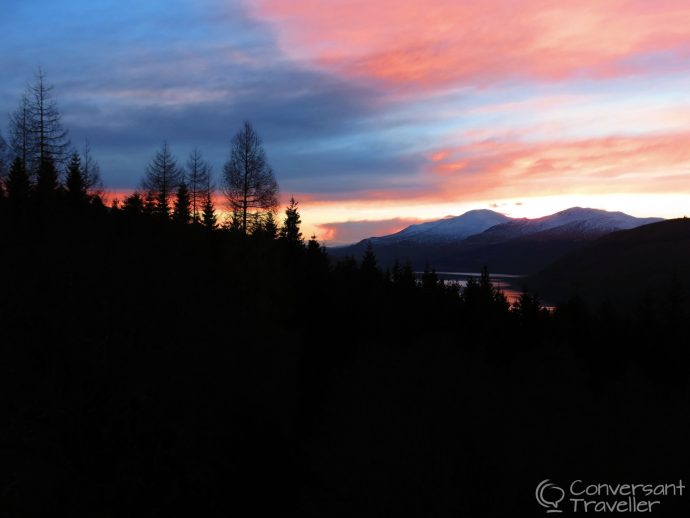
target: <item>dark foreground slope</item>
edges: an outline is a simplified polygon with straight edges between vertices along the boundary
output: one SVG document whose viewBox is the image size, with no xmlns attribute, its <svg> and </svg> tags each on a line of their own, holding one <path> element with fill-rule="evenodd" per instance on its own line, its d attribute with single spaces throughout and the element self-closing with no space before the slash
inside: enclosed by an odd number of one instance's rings
<svg viewBox="0 0 690 518">
<path fill-rule="evenodd" d="M 575 294 L 594 304 L 607 300 L 617 306 L 630 307 L 645 299 L 647 303 L 668 304 L 674 303 L 674 298 L 687 298 L 690 285 L 690 220 L 685 218 L 647 225 L 634 229 L 616 232 L 603 237 L 583 248 L 561 258 L 532 278 L 529 284 L 553 300 L 564 300 Z"/>
<path fill-rule="evenodd" d="M 305 248 L 258 235 L 246 237 L 223 231 L 208 232 L 147 216 L 97 207 L 75 211 L 33 208 L 14 215 L 0 207 L 0 266 L 3 276 L 0 310 L 0 515 L 11 517 L 68 516 L 256 516 L 347 517 L 358 516 L 481 517 L 543 514 L 534 497 L 535 486 L 547 477 L 565 486 L 577 478 L 590 482 L 677 482 L 690 465 L 687 328 L 661 312 L 654 321 L 591 313 L 573 302 L 548 315 L 527 295 L 512 309 L 485 278 L 459 293 L 427 275 L 419 286 L 408 271 L 395 271 L 386 279 L 372 260 L 328 265 L 318 247 Z M 655 511 L 655 516 L 687 516 L 687 498 L 668 498 Z"/>
</svg>

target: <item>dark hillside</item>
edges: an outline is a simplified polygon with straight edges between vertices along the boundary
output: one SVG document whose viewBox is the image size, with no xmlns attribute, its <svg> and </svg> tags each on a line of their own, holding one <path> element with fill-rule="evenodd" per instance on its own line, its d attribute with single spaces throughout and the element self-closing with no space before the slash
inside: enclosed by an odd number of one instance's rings
<svg viewBox="0 0 690 518">
<path fill-rule="evenodd" d="M 587 300 L 596 303 L 608 300 L 618 306 L 629 307 L 646 298 L 662 303 L 668 302 L 668 298 L 676 295 L 685 297 L 690 286 L 690 220 L 684 218 L 646 225 L 635 229 L 616 232 L 605 236 L 579 250 L 563 257 L 534 276 L 529 283 L 541 293 L 556 300 L 564 300 L 576 293 Z"/>
</svg>

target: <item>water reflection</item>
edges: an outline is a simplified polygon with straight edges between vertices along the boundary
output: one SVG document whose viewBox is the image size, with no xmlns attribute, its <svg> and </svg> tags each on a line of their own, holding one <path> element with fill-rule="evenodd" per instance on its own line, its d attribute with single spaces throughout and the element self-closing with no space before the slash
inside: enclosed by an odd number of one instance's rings
<svg viewBox="0 0 690 518">
<path fill-rule="evenodd" d="M 493 284 L 503 292 L 510 304 L 512 304 L 517 301 L 523 290 L 525 275 L 495 273 L 490 275 Z M 477 272 L 436 272 L 438 277 L 446 283 L 455 283 L 463 287 L 467 285 L 467 281 L 472 278 L 477 279 L 481 278 L 481 273 Z M 554 306 L 548 304 L 546 301 L 542 300 L 542 304 L 548 309 L 553 310 Z M 419 276 L 424 272 L 414 272 Z"/>
</svg>

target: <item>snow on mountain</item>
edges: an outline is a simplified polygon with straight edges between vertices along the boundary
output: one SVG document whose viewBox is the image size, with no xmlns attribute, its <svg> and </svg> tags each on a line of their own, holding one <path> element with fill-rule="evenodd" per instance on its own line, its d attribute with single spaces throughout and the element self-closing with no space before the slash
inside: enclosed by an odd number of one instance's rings
<svg viewBox="0 0 690 518">
<path fill-rule="evenodd" d="M 397 233 L 386 236 L 369 238 L 373 245 L 391 245 L 405 242 L 422 244 L 441 243 L 462 240 L 470 236 L 483 232 L 491 227 L 511 221 L 511 218 L 499 213 L 489 210 L 472 210 L 459 216 L 449 217 L 435 221 L 412 225 Z"/>
<path fill-rule="evenodd" d="M 621 212 L 613 212 L 597 209 L 574 207 L 551 215 L 533 219 L 516 219 L 491 228 L 480 234 L 470 237 L 468 241 L 477 244 L 486 244 L 502 242 L 527 236 L 539 236 L 543 238 L 553 238 L 561 236 L 593 238 L 613 231 L 631 229 L 647 224 L 661 221 L 661 218 L 637 218 Z"/>
</svg>

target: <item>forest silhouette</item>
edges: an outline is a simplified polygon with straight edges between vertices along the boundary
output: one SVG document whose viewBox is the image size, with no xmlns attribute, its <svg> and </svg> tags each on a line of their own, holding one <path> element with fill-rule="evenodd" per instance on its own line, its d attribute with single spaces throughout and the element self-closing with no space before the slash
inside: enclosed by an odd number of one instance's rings
<svg viewBox="0 0 690 518">
<path fill-rule="evenodd" d="M 183 172 L 165 143 L 150 164 L 139 192 L 106 205 L 91 155 L 67 150 L 56 118 L 52 119 L 54 139 L 32 147 L 15 138 L 0 198 L 2 296 L 0 300 L 0 465 L 0 514 L 8 516 L 331 516 L 508 516 L 518 512 L 542 512 L 534 501 L 534 489 L 541 480 L 676 481 L 688 472 L 688 301 L 681 286 L 669 284 L 666 297 L 641 300 L 627 313 L 607 304 L 593 307 L 576 295 L 550 312 L 527 290 L 511 305 L 486 272 L 463 287 L 442 282 L 431 267 L 418 277 L 405 263 L 382 270 L 370 248 L 360 261 L 350 257 L 334 261 L 315 237 L 303 239 L 298 202 L 293 199 L 280 216 L 276 210 L 278 187 L 254 129 L 246 122 L 233 141 L 238 153 L 223 176 L 231 214 L 225 223 L 215 209 L 210 168 L 195 150 Z M 249 127 L 254 162 L 241 164 L 242 137 Z M 676 517 L 680 500 L 666 504 L 656 514 Z M 251 192 L 245 179 L 252 167 L 260 189 Z M 32 125 L 25 139 L 37 134 Z"/>
</svg>

